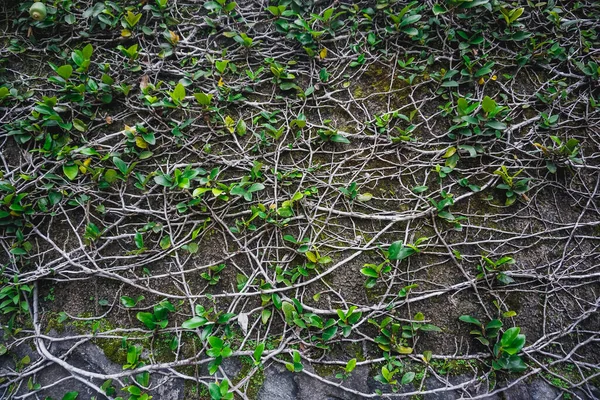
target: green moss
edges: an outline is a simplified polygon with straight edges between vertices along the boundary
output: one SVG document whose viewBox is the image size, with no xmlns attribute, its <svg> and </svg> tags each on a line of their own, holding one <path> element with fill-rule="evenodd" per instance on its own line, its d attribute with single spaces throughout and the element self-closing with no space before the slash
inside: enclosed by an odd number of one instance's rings
<svg viewBox="0 0 600 400">
<path fill-rule="evenodd" d="M 184 384 L 184 398 L 189 399 L 210 400 L 210 395 L 207 386 L 200 384 L 190 380 L 186 380 Z"/>
<path fill-rule="evenodd" d="M 456 359 L 449 360 L 431 360 L 430 363 L 433 368 L 441 375 L 450 375 L 454 376 L 459 375 L 470 373 L 475 369 L 479 369 L 478 361 L 474 360 Z"/>
<path fill-rule="evenodd" d="M 258 398 L 258 393 L 263 385 L 265 378 L 264 371 L 261 365 L 254 373 L 249 380 L 247 384 L 245 393 L 248 398 L 253 400 Z M 250 374 L 254 367 L 254 362 L 252 358 L 247 356 L 241 356 L 240 360 L 242 364 L 242 368 L 240 372 L 236 377 L 232 379 L 234 384 L 238 383 L 243 379 Z"/>
<path fill-rule="evenodd" d="M 345 349 L 347 353 L 355 355 L 354 356 L 358 362 L 360 362 L 367 360 L 366 359 L 363 352 L 363 348 L 361 344 L 360 343 L 356 343 L 352 342 L 354 343 L 348 343 L 345 345 Z"/>
<path fill-rule="evenodd" d="M 171 342 L 173 338 L 172 334 L 167 333 L 162 335 L 152 342 L 152 353 L 155 358 L 158 362 L 170 362 L 175 360 L 175 355 L 171 349 Z"/>
<path fill-rule="evenodd" d="M 380 290 L 382 289 L 377 290 L 377 285 L 373 288 L 365 288 L 365 294 L 369 302 L 374 303 L 379 300 L 379 296 L 383 294 L 384 293 Z"/>
<path fill-rule="evenodd" d="M 361 98 L 364 96 L 364 92 L 361 86 L 360 85 L 356 85 L 356 87 L 353 92 L 353 97 L 356 98 L 354 99 Z"/>
<path fill-rule="evenodd" d="M 326 377 L 330 377 L 335 376 L 336 373 L 341 372 L 341 371 L 338 366 L 331 364 L 314 364 L 313 367 L 316 373 L 320 376 L 325 378 Z"/>
<path fill-rule="evenodd" d="M 67 327 L 71 327 L 79 334 L 89 334 L 93 332 L 105 332 L 115 329 L 108 319 L 84 320 L 71 320 L 60 323 L 58 320 L 60 314 L 54 314 L 49 318 L 45 329 L 46 333 L 53 329 L 60 333 L 64 332 Z M 117 338 L 111 339 L 97 338 L 92 341 L 95 345 L 99 347 L 110 361 L 120 365 L 126 364 L 127 358 L 126 350 L 122 348 L 122 340 Z M 83 313 L 78 316 L 80 318 L 92 318 L 92 313 Z M 147 348 L 149 342 L 143 341 L 142 345 Z"/>
<path fill-rule="evenodd" d="M 53 329 L 59 333 L 63 333 L 65 328 L 64 324 L 58 322 L 59 315 L 56 313 L 52 313 L 47 321 L 47 324 L 45 330 L 45 334 L 47 334 Z"/>
<path fill-rule="evenodd" d="M 551 372 L 564 378 L 564 380 L 549 373 L 543 372 L 542 375 L 555 387 L 566 389 L 570 387 L 567 381 L 577 384 L 583 381 L 582 380 L 600 372 L 600 369 L 590 370 L 582 370 L 584 377 L 581 376 L 580 373 L 575 364 L 569 363 L 559 363 L 548 368 Z M 591 380 L 591 384 L 597 385 L 600 383 L 600 379 L 596 378 Z M 547 358 L 546 363 L 550 364 L 555 360 Z"/>
<path fill-rule="evenodd" d="M 117 364 L 121 365 L 125 365 L 127 362 L 127 354 L 126 350 L 122 348 L 120 339 L 96 339 L 94 342 L 104 353 L 107 358 L 111 361 Z"/>
<path fill-rule="evenodd" d="M 342 125 L 338 127 L 338 131 L 341 131 L 353 134 L 356 134 L 357 132 L 357 131 L 355 126 L 346 125 Z"/>
</svg>

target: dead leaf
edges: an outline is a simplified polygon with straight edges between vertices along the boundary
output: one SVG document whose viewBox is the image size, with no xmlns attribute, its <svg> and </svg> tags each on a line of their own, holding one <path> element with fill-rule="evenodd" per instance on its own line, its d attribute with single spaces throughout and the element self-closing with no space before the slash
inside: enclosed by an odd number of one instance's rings
<svg viewBox="0 0 600 400">
<path fill-rule="evenodd" d="M 241 313 L 239 314 L 238 315 L 238 323 L 240 326 L 245 336 L 247 333 L 249 319 L 248 321 L 248 315 L 245 313 Z"/>
<path fill-rule="evenodd" d="M 140 80 L 140 88 L 142 91 L 146 89 L 148 86 L 149 81 L 149 77 L 147 75 L 143 75 Z"/>
<path fill-rule="evenodd" d="M 180 39 L 179 35 L 172 31 L 169 31 L 170 36 L 170 40 L 173 45 L 177 45 Z"/>
</svg>

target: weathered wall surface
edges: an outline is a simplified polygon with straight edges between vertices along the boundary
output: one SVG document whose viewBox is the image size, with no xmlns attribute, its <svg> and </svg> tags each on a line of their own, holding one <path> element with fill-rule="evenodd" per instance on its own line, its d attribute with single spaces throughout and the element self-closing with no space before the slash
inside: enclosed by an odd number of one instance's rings
<svg viewBox="0 0 600 400">
<path fill-rule="evenodd" d="M 496 1 L 400 2 L 315 2 L 291 0 L 234 3 L 226 1 L 69 2 L 46 2 L 46 19 L 35 23 L 27 14 L 32 2 L 0 4 L 0 246 L 0 398 L 227 399 L 491 398 L 502 399 L 599 398 L 599 317 L 600 162 L 599 6 L 596 2 L 513 4 Z"/>
</svg>

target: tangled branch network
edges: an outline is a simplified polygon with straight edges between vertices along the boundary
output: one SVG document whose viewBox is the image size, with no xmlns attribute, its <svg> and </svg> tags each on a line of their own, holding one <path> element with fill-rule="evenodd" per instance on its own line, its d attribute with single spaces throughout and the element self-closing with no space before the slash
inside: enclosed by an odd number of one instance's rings
<svg viewBox="0 0 600 400">
<path fill-rule="evenodd" d="M 600 2 L 507 2 L 498 0 L 398 1 L 186 1 L 164 0 L 99 2 L 62 0 L 46 2 L 33 20 L 29 13 L 32 2 L 3 2 L 1 6 L 0 91 L 0 198 L 1 290 L 0 398 L 40 398 L 58 385 L 82 384 L 97 398 L 146 399 L 167 382 L 184 381 L 185 398 L 258 399 L 269 368 L 319 383 L 340 398 L 395 398 L 449 393 L 474 399 L 499 394 L 523 382 L 541 380 L 568 398 L 595 398 L 600 380 L 600 209 Z M 93 343 L 119 368 L 108 373 L 74 363 L 73 354 Z M 67 375 L 50 383 L 39 377 L 58 365 Z"/>
</svg>

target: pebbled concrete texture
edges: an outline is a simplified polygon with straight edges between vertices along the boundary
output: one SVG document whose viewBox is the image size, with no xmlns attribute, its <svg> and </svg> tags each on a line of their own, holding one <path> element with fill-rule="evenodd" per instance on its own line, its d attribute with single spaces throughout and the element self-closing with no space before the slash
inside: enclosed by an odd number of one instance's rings
<svg viewBox="0 0 600 400">
<path fill-rule="evenodd" d="M 41 359 L 31 344 L 27 343 L 13 348 L 11 356 L 7 355 L 0 357 L 0 376 L 9 377 L 11 373 L 15 373 L 17 362 L 26 356 L 30 356 L 30 363 L 39 363 L 40 369 L 32 378 L 33 382 L 46 386 L 52 385 L 45 389 L 35 392 L 35 398 L 44 399 L 48 398 L 58 400 L 62 399 L 66 393 L 74 391 L 79 393 L 78 399 L 86 400 L 94 397 L 98 400 L 104 400 L 108 398 L 97 392 L 92 386 L 100 387 L 104 383 L 103 379 L 76 380 L 70 372 L 52 361 Z M 122 366 L 110 361 L 99 347 L 90 342 L 79 343 L 70 340 L 45 342 L 49 352 L 55 355 L 69 353 L 65 360 L 74 367 L 98 374 L 115 374 L 123 371 Z M 184 400 L 184 384 L 182 380 L 155 373 L 150 375 L 150 389 L 148 393 L 156 400 Z M 61 334 L 51 330 L 47 335 L 57 338 L 64 338 L 70 336 L 73 332 L 66 331 Z M 114 379 L 112 383 L 117 390 L 117 396 L 126 393 L 119 389 L 128 384 L 122 379 L 122 386 Z M 17 391 L 17 396 L 33 393 L 26 387 L 20 387 Z"/>
<path fill-rule="evenodd" d="M 393 398 L 385 395 L 391 392 L 390 387 L 373 380 L 368 366 L 358 366 L 343 383 L 332 375 L 325 377 L 340 385 L 331 385 L 304 373 L 291 373 L 282 364 L 272 363 L 264 370 L 264 382 L 258 393 L 256 400 L 357 400 L 363 398 L 351 391 L 372 393 L 379 389 L 383 395 L 371 397 L 376 400 Z M 422 387 L 435 392 L 421 395 L 423 400 L 450 400 L 476 397 L 488 400 L 547 400 L 563 398 L 563 390 L 551 385 L 540 378 L 524 381 L 509 381 L 499 384 L 491 394 L 488 390 L 489 383 L 484 381 L 457 390 L 448 388 L 471 380 L 474 376 L 466 375 L 443 377 L 429 376 L 422 382 Z M 28 342 L 11 349 L 10 355 L 0 356 L 0 377 L 10 378 L 17 373 L 17 362 L 28 356 L 31 364 L 39 364 L 39 370 L 32 378 L 34 382 L 49 387 L 35 393 L 35 398 L 61 400 L 66 392 L 75 391 L 80 393 L 78 399 L 92 399 L 103 400 L 108 399 L 89 386 L 101 386 L 104 380 L 94 379 L 89 381 L 75 379 L 69 371 L 50 361 L 40 358 L 35 348 Z M 122 366 L 109 360 L 98 346 L 88 341 L 76 343 L 72 340 L 47 342 L 48 350 L 53 354 L 68 354 L 65 360 L 74 367 L 99 374 L 113 374 L 122 372 Z M 183 380 L 158 373 L 152 373 L 150 382 L 151 386 L 148 392 L 156 400 L 185 400 Z M 237 358 L 225 359 L 222 365 L 223 372 L 230 377 L 239 376 L 243 366 Z M 586 400 L 600 399 L 600 392 L 596 387 L 577 388 L 572 397 Z M 401 386 L 396 394 L 414 392 L 420 385 L 419 384 Z M 57 338 L 65 338 L 74 333 L 67 331 L 60 333 L 51 330 L 48 335 Z M 117 389 L 117 396 L 125 393 L 120 390 L 128 382 L 113 380 L 113 384 Z M 31 394 L 28 388 L 24 385 L 16 390 L 16 396 Z M 317 375 L 311 365 L 305 365 L 306 371 Z M 221 379 L 222 373 L 217 371 L 216 378 Z"/>
<path fill-rule="evenodd" d="M 289 372 L 286 368 L 280 365 L 274 365 L 266 369 L 264 373 L 265 377 L 263 385 L 259 391 L 258 395 L 258 399 L 263 400 L 294 400 L 298 398 L 298 387 L 293 373 Z"/>
<path fill-rule="evenodd" d="M 428 393 L 418 397 L 427 400 L 445 400 L 466 399 L 475 397 L 487 400 L 547 400 L 562 399 L 564 391 L 551 385 L 538 377 L 528 382 L 507 383 L 494 389 L 491 393 L 487 390 L 488 384 L 484 382 L 458 390 L 444 390 L 448 385 L 435 377 L 427 377 L 425 381 L 423 387 L 429 390 L 441 389 L 437 392 Z M 335 386 L 326 384 L 319 380 L 302 373 L 293 373 L 286 370 L 283 366 L 276 364 L 268 367 L 265 371 L 265 381 L 258 394 L 258 400 L 353 400 L 363 398 Z M 415 392 L 415 386 L 409 385 L 400 388 L 394 397 L 386 396 L 386 392 L 391 393 L 389 386 L 385 386 L 373 380 L 369 375 L 368 367 L 359 367 L 351 375 L 349 379 L 344 382 L 344 386 L 360 391 L 372 393 L 378 388 L 383 394 L 372 398 L 379 400 L 397 398 L 397 394 Z M 600 399 L 600 392 L 595 388 L 591 387 L 588 394 L 581 390 L 574 391 L 576 396 L 570 397 L 588 400 Z M 452 387 L 474 378 L 467 375 L 460 375 L 446 378 Z M 306 370 L 313 372 L 310 366 Z M 404 398 L 413 398 L 410 395 Z"/>
</svg>

